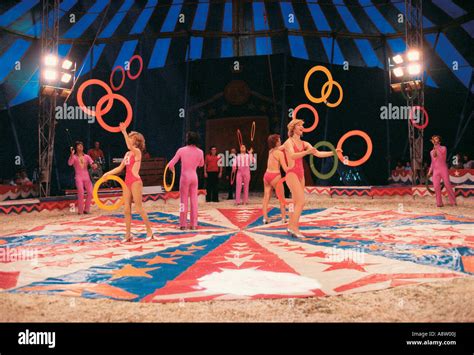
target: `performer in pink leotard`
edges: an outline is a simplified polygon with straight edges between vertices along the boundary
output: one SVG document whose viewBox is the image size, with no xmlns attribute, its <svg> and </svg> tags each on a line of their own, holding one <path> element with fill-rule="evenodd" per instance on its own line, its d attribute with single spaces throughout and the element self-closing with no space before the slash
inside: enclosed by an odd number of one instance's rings
<svg viewBox="0 0 474 355">
<path fill-rule="evenodd" d="M 284 153 L 278 149 L 281 145 L 280 135 L 276 134 L 273 134 L 268 137 L 267 141 L 269 149 L 269 152 L 267 164 L 267 169 L 264 175 L 264 194 L 262 211 L 263 209 L 263 222 L 264 224 L 268 223 L 268 205 L 272 193 L 272 189 L 279 190 L 277 195 L 284 196 L 284 189 L 282 184 L 277 186 L 278 181 L 281 179 L 280 166 L 287 172 L 287 166 Z M 286 223 L 286 210 L 285 205 L 281 200 L 280 203 L 281 214 L 283 223 Z"/>
<path fill-rule="evenodd" d="M 92 183 L 89 176 L 88 167 L 90 164 L 95 170 L 97 166 L 89 155 L 84 154 L 84 147 L 82 142 L 76 141 L 73 148 L 71 146 L 71 154 L 68 161 L 68 165 L 74 167 L 75 171 L 75 180 L 78 198 L 78 214 L 89 214 L 92 197 Z M 84 186 L 87 193 L 85 207 L 84 206 Z"/>
<path fill-rule="evenodd" d="M 197 133 L 188 131 L 186 139 L 186 146 L 179 149 L 178 150 L 173 158 L 169 163 L 169 169 L 174 172 L 176 163 L 181 160 L 180 192 L 180 229 L 184 230 L 187 226 L 188 201 L 190 198 L 190 221 L 191 229 L 196 230 L 198 223 L 198 178 L 196 172 L 196 168 L 204 166 L 204 155 L 202 150 L 197 147 L 199 137 Z"/>
<path fill-rule="evenodd" d="M 450 182 L 449 175 L 448 167 L 446 163 L 447 150 L 445 146 L 441 146 L 441 136 L 435 135 L 430 139 L 433 144 L 433 148 L 430 153 L 431 159 L 431 164 L 429 169 L 428 176 L 433 175 L 433 181 L 436 197 L 436 203 L 438 207 L 442 207 L 443 205 L 441 189 L 441 178 L 444 183 L 448 193 L 449 200 L 451 205 L 456 205 L 455 194 L 452 186 Z"/>
<path fill-rule="evenodd" d="M 288 160 L 288 169 L 286 175 L 286 181 L 291 193 L 294 204 L 294 211 L 290 217 L 287 231 L 291 236 L 300 238 L 304 236 L 300 233 L 299 226 L 299 220 L 305 204 L 305 195 L 304 193 L 305 183 L 303 163 L 303 157 L 310 154 L 321 158 L 333 156 L 333 152 L 328 152 L 320 151 L 315 148 L 309 143 L 301 139 L 303 132 L 303 121 L 298 119 L 294 119 L 287 125 L 289 138 L 285 142 L 280 149 L 284 149 Z"/>
<path fill-rule="evenodd" d="M 136 210 L 141 216 L 145 224 L 147 233 L 146 242 L 155 238 L 146 212 L 143 207 L 142 200 L 143 183 L 139 175 L 142 153 L 145 148 L 145 140 L 142 134 L 134 131 L 127 133 L 123 122 L 119 125 L 127 146 L 129 150 L 124 157 L 120 165 L 114 169 L 104 174 L 104 176 L 111 175 L 116 175 L 126 168 L 126 172 L 125 183 L 128 188 L 123 191 L 124 205 L 124 212 L 126 228 L 125 242 L 132 242 L 131 229 L 131 206 L 133 201 Z"/>
<path fill-rule="evenodd" d="M 242 182 L 244 185 L 244 191 L 243 204 L 247 204 L 248 201 L 249 187 L 251 175 L 250 170 L 250 165 L 254 163 L 255 159 L 253 155 L 253 149 L 251 148 L 247 154 L 246 146 L 242 144 L 240 147 L 240 152 L 234 160 L 233 163 L 233 171 L 237 170 L 236 177 L 236 205 L 241 204 L 241 200 Z"/>
</svg>

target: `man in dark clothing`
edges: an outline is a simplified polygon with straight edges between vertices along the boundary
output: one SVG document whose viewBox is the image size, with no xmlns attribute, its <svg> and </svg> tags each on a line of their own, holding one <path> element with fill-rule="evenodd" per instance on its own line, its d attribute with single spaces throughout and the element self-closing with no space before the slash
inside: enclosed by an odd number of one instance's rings
<svg viewBox="0 0 474 355">
<path fill-rule="evenodd" d="M 204 172 L 204 176 L 207 180 L 206 187 L 207 192 L 206 197 L 206 202 L 219 202 L 218 193 L 218 186 L 219 180 L 222 176 L 222 166 L 219 166 L 219 158 L 217 154 L 217 149 L 215 146 L 211 146 L 210 152 L 206 156 L 205 161 Z"/>
</svg>

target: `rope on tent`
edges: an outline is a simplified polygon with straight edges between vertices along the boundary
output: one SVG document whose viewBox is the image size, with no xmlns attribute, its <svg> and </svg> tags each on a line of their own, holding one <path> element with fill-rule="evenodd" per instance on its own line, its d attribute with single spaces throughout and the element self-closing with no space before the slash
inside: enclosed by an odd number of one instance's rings
<svg viewBox="0 0 474 355">
<path fill-rule="evenodd" d="M 461 128 L 463 124 L 464 119 L 466 116 L 466 111 L 469 105 L 470 100 L 471 96 L 471 90 L 474 83 L 474 69 L 471 72 L 471 78 L 467 90 L 466 97 L 461 114 L 458 126 L 454 144 L 450 154 L 448 160 L 452 160 L 451 159 L 466 130 L 471 120 L 473 115 L 473 110 L 467 119 L 465 124 L 463 128 Z"/>
<path fill-rule="evenodd" d="M 274 114 L 276 114 L 277 110 L 275 96 L 274 85 L 272 71 L 270 54 L 271 50 L 271 44 L 270 35 L 267 36 L 267 41 L 268 47 L 267 56 L 269 71 L 270 81 L 271 83 L 272 95 L 274 110 Z M 264 10 L 264 21 L 268 29 L 270 28 L 268 23 L 267 20 L 267 15 L 265 9 Z"/>
<path fill-rule="evenodd" d="M 93 51 L 90 53 L 93 53 L 95 44 L 99 34 L 102 30 L 102 28 L 104 24 L 105 19 L 107 16 L 111 4 L 110 0 L 105 10 L 104 16 L 102 18 L 101 22 L 97 31 L 96 31 L 94 39 L 88 51 Z M 76 84 L 85 66 L 86 62 L 85 59 L 77 75 L 74 83 L 71 89 L 71 94 L 74 90 Z M 64 103 L 65 104 L 66 104 L 70 96 L 70 94 L 66 99 Z"/>
</svg>

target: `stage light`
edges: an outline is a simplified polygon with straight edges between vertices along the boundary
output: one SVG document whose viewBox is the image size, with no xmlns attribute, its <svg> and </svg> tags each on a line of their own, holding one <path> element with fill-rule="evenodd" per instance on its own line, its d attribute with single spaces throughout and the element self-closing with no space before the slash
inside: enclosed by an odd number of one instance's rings
<svg viewBox="0 0 474 355">
<path fill-rule="evenodd" d="M 418 63 L 415 63 L 408 65 L 407 70 L 409 75 L 417 75 L 421 73 L 421 65 Z"/>
<path fill-rule="evenodd" d="M 72 76 L 72 75 L 67 73 L 63 73 L 61 78 L 61 82 L 66 83 L 67 83 L 71 80 Z"/>
<path fill-rule="evenodd" d="M 58 72 L 55 70 L 48 69 L 44 71 L 44 76 L 45 80 L 52 81 L 56 80 L 58 75 Z"/>
<path fill-rule="evenodd" d="M 73 62 L 67 59 L 65 60 L 64 61 L 62 65 L 62 68 L 68 70 L 72 67 L 73 63 Z"/>
<path fill-rule="evenodd" d="M 412 49 L 407 52 L 407 57 L 408 61 L 419 61 L 420 59 L 420 51 L 416 50 L 417 49 Z"/>
<path fill-rule="evenodd" d="M 395 64 L 399 64 L 403 63 L 403 59 L 401 55 L 399 54 L 395 56 L 394 55 L 393 60 Z"/>
<path fill-rule="evenodd" d="M 40 94 L 44 96 L 54 96 L 64 98 L 66 98 L 70 95 L 75 84 L 75 75 L 76 63 L 70 59 L 56 56 L 57 55 L 49 54 L 43 57 L 44 65 L 41 69 Z"/>
<path fill-rule="evenodd" d="M 58 58 L 57 56 L 52 54 L 49 54 L 44 57 L 44 62 L 46 66 L 56 66 L 58 63 Z"/>
<path fill-rule="evenodd" d="M 404 74 L 403 69 L 400 67 L 396 68 L 393 71 L 394 75 L 397 77 L 402 77 Z"/>
</svg>

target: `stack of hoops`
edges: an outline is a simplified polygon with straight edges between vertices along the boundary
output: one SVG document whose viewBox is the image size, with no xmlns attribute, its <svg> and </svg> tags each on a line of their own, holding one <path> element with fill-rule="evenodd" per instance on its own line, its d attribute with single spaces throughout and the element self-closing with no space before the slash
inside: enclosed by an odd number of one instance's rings
<svg viewBox="0 0 474 355">
<path fill-rule="evenodd" d="M 330 149 L 334 153 L 333 166 L 329 172 L 323 174 L 317 170 L 314 164 L 314 156 L 310 155 L 310 167 L 315 176 L 321 179 L 329 179 L 334 175 L 337 170 L 338 165 L 340 160 L 345 165 L 353 167 L 359 166 L 365 163 L 371 156 L 373 148 L 372 142 L 368 134 L 360 130 L 352 130 L 345 133 L 339 140 L 335 148 L 333 144 L 327 141 L 323 141 L 317 142 L 313 147 L 318 148 L 324 146 Z M 328 108 L 334 108 L 340 105 L 343 99 L 343 88 L 338 82 L 334 80 L 330 71 L 324 66 L 318 65 L 311 68 L 307 73 L 304 80 L 304 91 L 308 100 L 316 104 L 324 103 Z M 348 138 L 355 136 L 360 136 L 365 140 L 367 147 L 365 155 L 360 159 L 351 161 L 347 157 L 336 151 L 336 149 L 342 149 L 343 144 Z M 321 88 L 321 96 L 318 98 L 313 96 L 309 89 L 309 81 L 312 75 L 317 72 L 325 73 L 327 80 Z M 319 116 L 316 108 L 309 104 L 304 103 L 297 106 L 293 111 L 292 120 L 297 119 L 298 112 L 302 109 L 308 109 L 313 113 L 314 121 L 311 127 L 303 128 L 303 132 L 307 133 L 315 130 L 319 122 Z M 337 101 L 333 103 L 327 102 L 335 86 L 339 92 L 339 97 Z M 278 199 L 286 204 L 290 202 L 277 194 Z M 284 176 L 277 184 L 282 184 L 285 180 Z"/>
<path fill-rule="evenodd" d="M 77 94 L 77 101 L 79 106 L 87 115 L 96 117 L 99 125 L 107 131 L 112 133 L 116 133 L 120 132 L 120 126 L 111 126 L 106 123 L 103 116 L 111 110 L 115 100 L 122 102 L 126 109 L 127 114 L 124 123 L 127 128 L 133 120 L 133 111 L 130 103 L 127 98 L 114 92 L 119 91 L 124 85 L 126 76 L 131 80 L 135 80 L 141 75 L 143 68 L 143 58 L 139 55 L 133 55 L 128 62 L 129 64 L 129 70 L 125 70 L 123 66 L 116 66 L 111 72 L 109 79 L 110 86 L 102 80 L 96 79 L 87 80 L 80 85 Z M 93 199 L 97 206 L 102 209 L 111 211 L 119 208 L 123 203 L 123 197 L 118 200 L 114 205 L 105 205 L 98 197 L 98 190 L 102 184 L 109 180 L 117 181 L 121 186 L 124 191 L 128 188 L 120 177 L 113 175 L 109 175 L 99 179 L 95 184 L 93 190 Z M 106 91 L 106 95 L 102 96 L 97 102 L 95 111 L 89 108 L 84 104 L 83 95 L 85 89 L 91 85 L 97 85 L 101 87 Z M 122 77 L 118 86 L 114 85 L 114 76 L 117 71 L 121 71 Z M 131 74 L 131 66 L 134 61 L 139 62 L 139 69 L 135 74 Z"/>
</svg>

